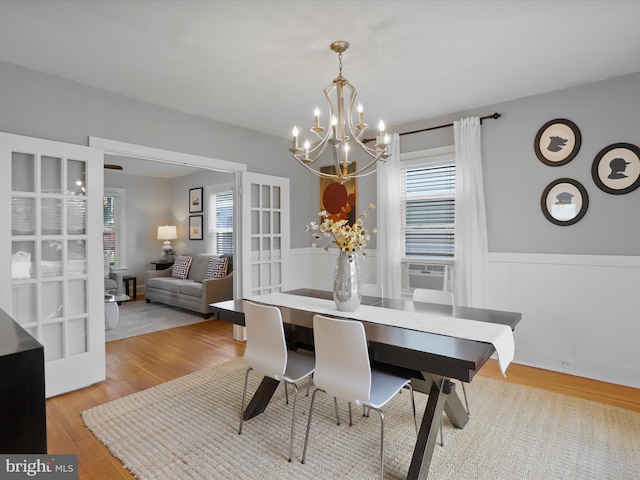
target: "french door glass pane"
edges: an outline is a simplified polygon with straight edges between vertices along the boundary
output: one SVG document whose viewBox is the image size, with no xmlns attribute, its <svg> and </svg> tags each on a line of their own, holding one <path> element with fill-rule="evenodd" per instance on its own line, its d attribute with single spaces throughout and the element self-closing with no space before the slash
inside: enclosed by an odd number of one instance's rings
<svg viewBox="0 0 640 480">
<path fill-rule="evenodd" d="M 31 154 L 16 152 L 12 152 L 12 191 L 29 192 L 35 192 L 35 156 Z"/>
<path fill-rule="evenodd" d="M 72 198 L 67 200 L 67 234 L 72 235 L 84 235 L 86 232 L 86 200 L 79 198 Z"/>
<path fill-rule="evenodd" d="M 45 240 L 41 242 L 41 273 L 42 277 L 62 276 L 62 240 Z"/>
<path fill-rule="evenodd" d="M 46 156 L 41 156 L 41 193 L 45 193 L 62 194 L 62 160 L 61 158 Z"/>
<path fill-rule="evenodd" d="M 12 235 L 35 235 L 36 207 L 36 199 L 33 197 L 12 196 Z"/>
<path fill-rule="evenodd" d="M 69 280 L 67 286 L 68 284 L 67 313 L 68 317 L 87 313 L 87 289 L 86 280 L 82 279 L 75 280 Z"/>
<path fill-rule="evenodd" d="M 72 319 L 68 323 L 68 355 L 72 356 L 88 352 L 88 341 L 87 322 L 87 318 Z"/>
<path fill-rule="evenodd" d="M 64 328 L 62 322 L 55 322 L 57 323 L 46 324 L 41 327 L 42 334 L 39 341 L 44 345 L 45 362 L 49 362 L 63 358 L 63 350 Z"/>
<path fill-rule="evenodd" d="M 67 273 L 74 275 L 84 274 L 87 273 L 86 240 L 69 240 L 67 244 Z"/>
<path fill-rule="evenodd" d="M 36 277 L 35 261 L 35 241 L 12 241 L 12 263 L 11 265 L 12 279 L 16 280 L 31 279 Z"/>
<path fill-rule="evenodd" d="M 62 200 L 53 198 L 41 198 L 41 235 L 62 235 Z"/>
<path fill-rule="evenodd" d="M 63 285 L 61 281 L 55 282 L 42 282 L 41 287 L 41 302 L 40 307 L 42 319 L 47 319 L 60 318 L 64 315 L 63 308 L 63 293 L 62 291 Z"/>
<path fill-rule="evenodd" d="M 12 318 L 22 325 L 23 325 L 35 322 L 37 318 L 37 309 L 36 284 L 30 283 L 31 284 L 15 285 L 12 288 L 12 309 L 13 307 Z"/>
<path fill-rule="evenodd" d="M 67 163 L 67 193 L 70 195 L 77 195 L 82 196 L 86 195 L 86 166 L 84 161 L 68 160 Z"/>
</svg>

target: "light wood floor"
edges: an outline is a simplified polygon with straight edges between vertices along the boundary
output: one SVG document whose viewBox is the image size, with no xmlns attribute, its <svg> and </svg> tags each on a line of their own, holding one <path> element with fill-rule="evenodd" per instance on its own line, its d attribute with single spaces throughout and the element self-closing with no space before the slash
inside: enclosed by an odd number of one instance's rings
<svg viewBox="0 0 640 480">
<path fill-rule="evenodd" d="M 77 454 L 79 458 L 79 480 L 132 479 L 134 478 L 85 427 L 80 414 L 84 410 L 193 372 L 243 355 L 245 343 L 233 341 L 231 324 L 217 321 L 208 321 L 197 324 L 106 343 L 107 377 L 105 381 L 81 390 L 58 396 L 47 400 L 48 450 L 50 454 Z M 479 374 L 501 380 L 536 387 L 605 403 L 640 412 L 640 390 L 513 364 L 509 367 L 507 380 L 503 378 L 495 361 L 490 361 Z"/>
</svg>

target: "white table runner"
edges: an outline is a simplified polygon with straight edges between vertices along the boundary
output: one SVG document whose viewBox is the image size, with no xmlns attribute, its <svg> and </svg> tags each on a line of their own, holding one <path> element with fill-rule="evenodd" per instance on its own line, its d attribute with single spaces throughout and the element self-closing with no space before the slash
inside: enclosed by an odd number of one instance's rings
<svg viewBox="0 0 640 480">
<path fill-rule="evenodd" d="M 456 318 L 423 312 L 411 312 L 365 305 L 361 305 L 355 312 L 342 312 L 336 309 L 335 301 L 310 297 L 280 293 L 271 293 L 247 298 L 247 300 L 311 312 L 393 326 L 493 344 L 498 356 L 498 362 L 503 375 L 506 376 L 506 370 L 513 359 L 515 350 L 513 332 L 509 326 L 467 319 Z"/>
</svg>

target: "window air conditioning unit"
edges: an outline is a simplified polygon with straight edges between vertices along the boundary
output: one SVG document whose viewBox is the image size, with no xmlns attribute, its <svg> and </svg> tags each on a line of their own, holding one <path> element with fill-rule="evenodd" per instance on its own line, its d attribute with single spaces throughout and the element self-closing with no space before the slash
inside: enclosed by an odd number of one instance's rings
<svg viewBox="0 0 640 480">
<path fill-rule="evenodd" d="M 410 263 L 404 263 L 402 272 L 403 288 L 413 289 L 417 288 L 437 290 L 443 290 L 448 282 L 448 265 L 438 264 Z"/>
</svg>

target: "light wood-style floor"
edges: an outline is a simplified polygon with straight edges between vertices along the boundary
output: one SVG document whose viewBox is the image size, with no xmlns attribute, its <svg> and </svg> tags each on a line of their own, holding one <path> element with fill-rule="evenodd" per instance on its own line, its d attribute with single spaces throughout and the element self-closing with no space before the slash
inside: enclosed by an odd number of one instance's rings
<svg viewBox="0 0 640 480">
<path fill-rule="evenodd" d="M 216 321 L 207 321 L 201 323 L 106 343 L 107 367 L 107 377 L 105 381 L 87 388 L 48 399 L 47 408 L 48 450 L 50 454 L 77 454 L 79 459 L 79 480 L 129 479 L 134 478 L 84 426 L 80 414 L 84 410 L 193 372 L 243 355 L 245 343 L 232 340 L 232 324 Z M 509 367 L 507 379 L 503 378 L 495 362 L 491 360 L 481 371 L 482 375 L 505 381 L 549 390 L 605 403 L 640 412 L 640 390 L 513 364 Z"/>
</svg>

